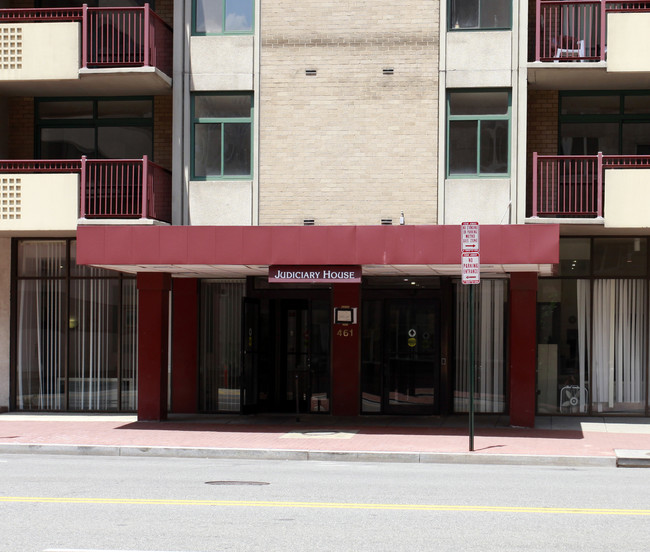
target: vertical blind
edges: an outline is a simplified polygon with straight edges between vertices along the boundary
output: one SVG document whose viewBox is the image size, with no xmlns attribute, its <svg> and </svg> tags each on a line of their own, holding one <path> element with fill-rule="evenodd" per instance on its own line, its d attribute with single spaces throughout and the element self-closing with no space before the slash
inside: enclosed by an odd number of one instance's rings
<svg viewBox="0 0 650 552">
<path fill-rule="evenodd" d="M 474 302 L 473 327 L 470 326 L 470 297 L 469 286 L 456 281 L 456 379 L 454 395 L 454 411 L 461 412 L 469 410 L 469 393 L 470 343 L 473 332 L 475 372 L 475 411 L 480 412 L 491 412 L 496 413 L 505 411 L 505 313 L 507 280 L 482 280 L 480 284 L 474 286 Z"/>
<path fill-rule="evenodd" d="M 18 264 L 16 338 L 16 405 L 19 410 L 90 410 L 99 411 L 132 410 L 136 409 L 137 371 L 137 296 L 135 280 L 121 278 L 119 274 L 75 265 L 68 255 L 68 245 L 74 260 L 74 243 L 67 240 L 20 240 L 18 247 Z M 123 393 L 120 405 L 120 386 Z"/>
</svg>

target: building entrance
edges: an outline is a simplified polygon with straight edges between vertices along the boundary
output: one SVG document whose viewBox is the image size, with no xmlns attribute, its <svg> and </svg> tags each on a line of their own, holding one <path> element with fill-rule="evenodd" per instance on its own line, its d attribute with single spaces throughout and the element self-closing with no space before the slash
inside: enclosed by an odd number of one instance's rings
<svg viewBox="0 0 650 552">
<path fill-rule="evenodd" d="M 289 299 L 246 299 L 244 311 L 244 366 L 245 392 L 244 410 L 262 412 L 330 412 L 330 301 L 310 298 L 293 298 Z"/>
<path fill-rule="evenodd" d="M 440 410 L 440 340 L 439 336 L 440 316 L 439 300 L 432 298 L 388 298 L 384 299 L 369 299 L 364 304 L 363 316 L 362 387 L 362 411 L 390 414 L 437 414 Z"/>
</svg>

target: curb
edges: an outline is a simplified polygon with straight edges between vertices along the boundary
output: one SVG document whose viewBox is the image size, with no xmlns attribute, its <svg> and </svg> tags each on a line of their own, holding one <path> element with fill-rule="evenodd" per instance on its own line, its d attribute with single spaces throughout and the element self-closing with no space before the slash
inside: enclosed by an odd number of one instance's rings
<svg viewBox="0 0 650 552">
<path fill-rule="evenodd" d="M 368 451 L 327 451 L 305 450 L 214 448 L 204 447 L 162 447 L 140 446 L 28 444 L 18 443 L 14 444 L 0 444 L 0 454 L 46 454 L 61 455 L 186 458 L 290 460 L 315 461 L 362 462 L 421 463 L 431 464 L 436 463 L 470 464 L 475 465 L 511 465 L 573 467 L 611 467 L 622 466 L 621 462 L 622 458 L 603 456 L 516 455 L 471 453 L 400 452 Z M 650 468 L 650 455 L 646 466 Z"/>
<path fill-rule="evenodd" d="M 616 459 L 616 463 L 617 467 L 649 468 L 650 468 L 650 451 L 646 450 L 637 450 L 615 449 Z"/>
</svg>

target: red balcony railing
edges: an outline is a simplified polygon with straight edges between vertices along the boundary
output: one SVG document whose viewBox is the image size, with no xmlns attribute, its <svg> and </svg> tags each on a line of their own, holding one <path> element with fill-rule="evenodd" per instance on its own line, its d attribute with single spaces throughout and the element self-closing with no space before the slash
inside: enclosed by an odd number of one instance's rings
<svg viewBox="0 0 650 552">
<path fill-rule="evenodd" d="M 604 155 L 600 153 L 596 155 L 580 156 L 553 156 L 539 155 L 533 152 L 532 217 L 575 218 L 594 218 L 603 216 L 604 186 L 604 169 L 609 168 L 650 168 L 650 156 Z"/>
<path fill-rule="evenodd" d="M 80 218 L 128 219 L 145 218 L 171 223 L 171 173 L 150 161 L 145 155 L 143 159 L 127 160 L 88 159 L 84 157 L 79 160 L 20 160 L 0 161 L 0 173 L 78 173 L 80 177 Z"/>
<path fill-rule="evenodd" d="M 142 7 L 98 8 L 89 8 L 86 4 L 81 8 L 41 9 L 0 9 L 0 23 L 54 22 L 77 21 L 81 22 L 82 49 L 82 68 L 140 67 L 156 67 L 168 76 L 172 75 L 172 29 L 146 4 Z"/>
<path fill-rule="evenodd" d="M 575 61 L 585 62 L 606 60 L 606 14 L 612 12 L 650 12 L 650 0 L 632 2 L 581 0 L 564 1 L 554 0 L 536 0 L 536 23 L 535 60 L 546 62 Z"/>
</svg>

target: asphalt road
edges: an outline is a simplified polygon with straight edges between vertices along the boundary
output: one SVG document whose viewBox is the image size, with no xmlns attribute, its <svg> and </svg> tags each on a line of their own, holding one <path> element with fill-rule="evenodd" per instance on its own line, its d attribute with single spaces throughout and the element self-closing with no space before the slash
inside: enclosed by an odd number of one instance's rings
<svg viewBox="0 0 650 552">
<path fill-rule="evenodd" d="M 642 469 L 578 468 L 322 462 L 184 459 L 22 455 L 0 455 L 0 551 L 132 551 L 197 552 L 232 551 L 355 551 L 442 550 L 647 551 L 650 547 L 650 471 Z"/>
</svg>

